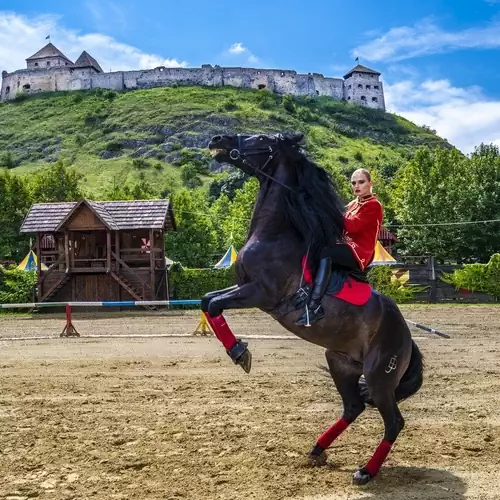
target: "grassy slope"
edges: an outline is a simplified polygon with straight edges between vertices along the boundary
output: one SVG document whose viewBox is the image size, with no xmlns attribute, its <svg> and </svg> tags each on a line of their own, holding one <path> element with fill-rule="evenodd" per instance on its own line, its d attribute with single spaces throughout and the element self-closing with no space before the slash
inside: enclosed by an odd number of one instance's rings
<svg viewBox="0 0 500 500">
<path fill-rule="evenodd" d="M 180 150 L 185 147 L 202 155 L 206 154 L 206 145 L 210 136 L 218 133 L 298 131 L 306 133 L 310 155 L 322 165 L 340 174 L 349 172 L 362 161 L 368 165 L 373 161 L 396 163 L 419 145 L 450 147 L 444 140 L 398 116 L 347 104 L 328 98 L 294 98 L 294 110 L 285 110 L 286 99 L 260 91 L 229 88 L 177 87 L 115 93 L 111 91 L 56 93 L 34 96 L 22 101 L 0 105 L 0 159 L 9 150 L 17 165 L 12 171 L 24 174 L 45 167 L 57 158 L 65 158 L 85 174 L 87 190 L 97 197 L 114 184 L 137 180 L 142 171 L 147 179 L 157 184 L 164 183 L 166 176 L 178 181 L 181 162 Z M 133 166 L 131 156 L 151 155 L 145 167 Z M 103 151 L 105 156 L 116 156 L 109 159 L 102 159 Z"/>
</svg>

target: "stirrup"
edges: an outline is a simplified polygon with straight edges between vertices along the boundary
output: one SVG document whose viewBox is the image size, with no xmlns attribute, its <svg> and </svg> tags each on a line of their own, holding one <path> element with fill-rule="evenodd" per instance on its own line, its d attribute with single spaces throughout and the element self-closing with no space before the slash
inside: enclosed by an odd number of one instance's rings
<svg viewBox="0 0 500 500">
<path fill-rule="evenodd" d="M 297 325 L 309 327 L 312 325 L 310 324 L 319 320 L 324 317 L 324 311 L 322 307 L 321 302 L 316 308 L 312 309 L 307 305 L 304 314 L 294 323 Z"/>
</svg>

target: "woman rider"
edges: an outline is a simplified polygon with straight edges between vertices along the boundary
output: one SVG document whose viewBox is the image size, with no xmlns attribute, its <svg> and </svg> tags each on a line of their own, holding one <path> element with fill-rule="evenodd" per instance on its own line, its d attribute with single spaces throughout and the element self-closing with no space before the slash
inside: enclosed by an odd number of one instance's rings
<svg viewBox="0 0 500 500">
<path fill-rule="evenodd" d="M 373 259 L 379 231 L 383 218 L 383 207 L 372 192 L 373 185 L 369 171 L 365 169 L 358 169 L 352 174 L 351 179 L 352 188 L 356 198 L 347 205 L 344 217 L 345 232 L 344 237 L 345 243 L 340 243 L 333 246 L 323 248 L 314 282 L 310 301 L 304 313 L 295 324 L 300 325 L 308 325 L 324 317 L 324 312 L 321 304 L 322 298 L 328 286 L 331 274 L 332 264 L 350 271 L 359 271 L 364 272 Z"/>
</svg>

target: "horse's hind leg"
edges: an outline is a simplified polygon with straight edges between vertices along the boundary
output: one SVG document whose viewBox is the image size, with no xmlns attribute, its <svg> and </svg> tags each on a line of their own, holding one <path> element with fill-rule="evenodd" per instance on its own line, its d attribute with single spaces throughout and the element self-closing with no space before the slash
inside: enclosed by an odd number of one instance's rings
<svg viewBox="0 0 500 500">
<path fill-rule="evenodd" d="M 391 450 L 393 445 L 404 426 L 404 419 L 397 405 L 395 394 L 395 389 L 399 382 L 400 374 L 398 377 L 397 370 L 389 374 L 385 371 L 382 375 L 380 371 L 368 373 L 365 376 L 374 403 L 383 418 L 385 431 L 383 438 L 372 457 L 365 466 L 360 468 L 353 476 L 353 482 L 358 485 L 365 484 L 378 474 L 384 461 Z"/>
<path fill-rule="evenodd" d="M 333 351 L 327 350 L 326 357 L 332 377 L 343 402 L 343 413 L 341 418 L 321 435 L 317 440 L 316 444 L 310 453 L 309 460 L 311 465 L 324 465 L 326 462 L 326 455 L 325 451 L 340 435 L 365 409 L 365 404 L 362 399 L 358 385 L 359 379 L 362 373 L 362 365 L 349 360 L 346 356 Z"/>
</svg>

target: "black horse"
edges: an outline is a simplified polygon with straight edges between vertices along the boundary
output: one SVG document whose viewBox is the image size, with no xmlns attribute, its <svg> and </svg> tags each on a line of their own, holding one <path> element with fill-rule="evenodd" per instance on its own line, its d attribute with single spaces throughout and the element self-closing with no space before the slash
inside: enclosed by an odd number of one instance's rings
<svg viewBox="0 0 500 500">
<path fill-rule="evenodd" d="M 296 291 L 303 290 L 303 259 L 305 255 L 310 269 L 315 270 L 322 247 L 343 241 L 343 205 L 327 172 L 308 159 L 301 148 L 302 135 L 258 135 L 214 136 L 208 146 L 217 161 L 231 164 L 259 180 L 260 186 L 246 243 L 239 252 L 235 265 L 238 285 L 230 288 L 209 293 L 202 299 L 202 308 L 220 340 L 224 331 L 232 335 L 222 316 L 223 309 L 256 307 L 276 318 L 281 325 L 301 338 L 325 348 L 329 370 L 343 402 L 343 416 L 318 439 L 309 456 L 311 465 L 323 465 L 326 461 L 325 449 L 363 412 L 367 404 L 377 408 L 384 422 L 385 431 L 383 439 L 367 464 L 354 473 L 354 484 L 365 484 L 377 474 L 405 423 L 397 403 L 417 392 L 421 386 L 423 377 L 423 358 L 397 305 L 387 297 L 374 291 L 365 305 L 357 306 L 328 295 L 323 298 L 324 318 L 308 327 L 294 325 L 304 310 L 304 302 Z M 227 353 L 248 372 L 250 368 L 250 354 L 246 345 L 238 341 Z"/>
</svg>

